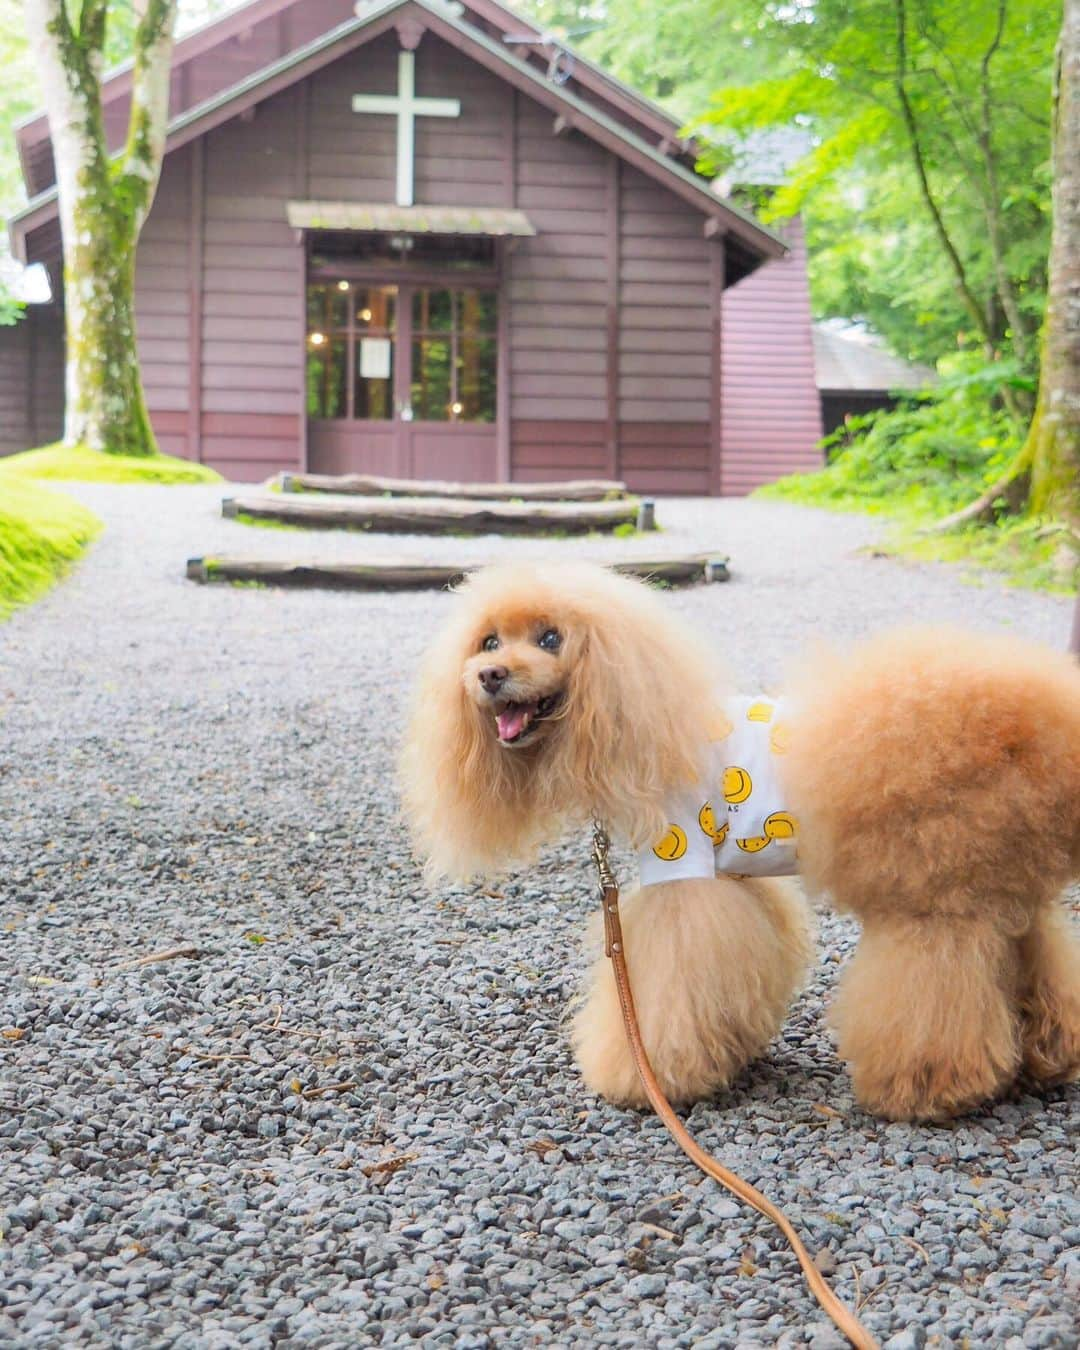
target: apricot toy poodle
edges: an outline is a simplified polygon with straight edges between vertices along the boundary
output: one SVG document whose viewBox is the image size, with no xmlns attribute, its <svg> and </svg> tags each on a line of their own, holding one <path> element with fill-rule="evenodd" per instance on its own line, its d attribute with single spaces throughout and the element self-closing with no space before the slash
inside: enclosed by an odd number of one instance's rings
<svg viewBox="0 0 1080 1350">
<path fill-rule="evenodd" d="M 402 759 L 403 800 L 430 878 L 490 876 L 531 860 L 541 846 L 595 818 L 639 850 L 640 888 L 624 901 L 625 948 L 644 1041 L 661 1085 L 674 1102 L 711 1097 L 763 1051 L 780 1028 L 812 955 L 811 919 L 799 889 L 775 876 L 798 871 L 807 887 L 861 922 L 862 934 L 832 1004 L 831 1020 L 862 1106 L 892 1119 L 941 1119 L 988 1102 L 1022 1077 L 1037 1084 L 1063 1083 L 1080 1071 L 1080 947 L 1058 899 L 1080 870 L 1080 666 L 1065 654 L 1009 638 L 935 629 L 894 632 L 807 663 L 783 699 L 733 696 L 716 657 L 649 586 L 588 565 L 510 565 L 479 570 L 454 595 L 452 615 L 423 660 Z M 617 1103 L 645 1103 L 622 1028 L 612 972 L 600 956 L 574 1011 L 571 1037 L 587 1085 Z"/>
</svg>

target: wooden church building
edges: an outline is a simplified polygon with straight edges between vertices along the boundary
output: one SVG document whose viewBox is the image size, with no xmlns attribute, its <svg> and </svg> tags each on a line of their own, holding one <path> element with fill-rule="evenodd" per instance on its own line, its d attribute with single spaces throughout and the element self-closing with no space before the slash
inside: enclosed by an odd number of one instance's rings
<svg viewBox="0 0 1080 1350">
<path fill-rule="evenodd" d="M 494 0 L 256 0 L 178 41 L 173 65 L 169 130 L 161 183 L 137 252 L 137 322 L 144 386 L 162 449 L 207 463 L 234 480 L 256 480 L 283 469 L 483 480 L 583 476 L 622 477 L 640 491 L 738 495 L 785 472 L 820 465 L 820 425 L 804 255 L 797 235 L 785 240 L 711 189 L 668 115 Z M 9 226 L 17 257 L 47 265 L 56 301 L 0 335 L 0 453 L 58 437 L 63 395 L 61 248 L 48 124 L 39 116 L 20 125 L 16 135 L 30 201 Z M 118 146 L 126 126 L 130 72 L 121 69 L 105 85 L 106 124 Z"/>
</svg>

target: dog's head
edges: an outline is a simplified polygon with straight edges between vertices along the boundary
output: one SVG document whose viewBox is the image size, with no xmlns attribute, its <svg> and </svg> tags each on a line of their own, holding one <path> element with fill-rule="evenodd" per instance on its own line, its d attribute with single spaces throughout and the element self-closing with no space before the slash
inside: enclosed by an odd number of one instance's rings
<svg viewBox="0 0 1080 1350">
<path fill-rule="evenodd" d="M 581 622 L 566 624 L 569 616 L 551 604 L 551 597 L 529 597 L 491 609 L 491 630 L 481 635 L 473 633 L 475 652 L 465 658 L 460 676 L 467 699 L 471 701 L 501 747 L 513 752 L 535 749 L 553 729 L 556 719 L 565 719 L 568 710 L 567 693 L 574 672 L 584 659 L 585 629 Z"/>
<path fill-rule="evenodd" d="M 715 663 L 651 588 L 596 566 L 558 565 L 488 567 L 470 577 L 454 596 L 455 613 L 429 649 L 420 674 L 402 765 L 405 804 L 416 842 L 432 872 L 460 876 L 495 871 L 527 857 L 566 826 L 598 815 L 612 828 L 638 841 L 663 831 L 663 800 L 699 776 L 705 733 L 720 683 Z"/>
</svg>

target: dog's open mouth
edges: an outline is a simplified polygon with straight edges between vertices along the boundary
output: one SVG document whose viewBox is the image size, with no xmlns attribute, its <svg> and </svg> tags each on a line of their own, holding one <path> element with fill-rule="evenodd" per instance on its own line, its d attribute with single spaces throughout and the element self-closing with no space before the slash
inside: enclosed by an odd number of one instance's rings
<svg viewBox="0 0 1080 1350">
<path fill-rule="evenodd" d="M 504 745 L 519 744 L 535 730 L 536 725 L 552 712 L 557 705 L 561 696 L 558 692 L 531 702 L 509 702 L 499 711 L 495 715 L 499 740 Z"/>
</svg>

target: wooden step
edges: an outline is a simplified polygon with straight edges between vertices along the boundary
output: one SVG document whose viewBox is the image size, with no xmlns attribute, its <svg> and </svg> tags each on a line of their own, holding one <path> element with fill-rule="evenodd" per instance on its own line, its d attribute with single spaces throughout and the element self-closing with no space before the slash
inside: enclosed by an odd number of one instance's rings
<svg viewBox="0 0 1080 1350">
<path fill-rule="evenodd" d="M 248 582 L 295 587 L 364 590 L 412 590 L 443 589 L 457 584 L 469 572 L 484 564 L 474 563 L 438 563 L 386 558 L 371 558 L 360 561 L 302 560 L 279 560 L 212 556 L 188 559 L 187 578 L 197 582 Z M 662 559 L 623 560 L 610 564 L 615 571 L 672 586 L 728 581 L 727 558 L 715 554 Z"/>
<path fill-rule="evenodd" d="M 481 533 L 529 535 L 609 532 L 621 526 L 637 527 L 640 503 L 635 499 L 582 503 L 527 503 L 455 500 L 432 498 L 398 498 L 269 493 L 223 499 L 222 514 L 226 517 L 246 516 L 314 528 L 358 529 L 374 533 L 472 534 Z"/>
<path fill-rule="evenodd" d="M 465 500 L 516 501 L 564 501 L 587 502 L 619 499 L 628 496 L 625 482 L 610 480 L 574 480 L 538 483 L 459 483 L 437 480 L 416 480 L 356 474 L 336 475 L 302 474 L 283 472 L 270 481 L 283 493 L 328 493 L 365 496 L 452 498 Z"/>
</svg>

